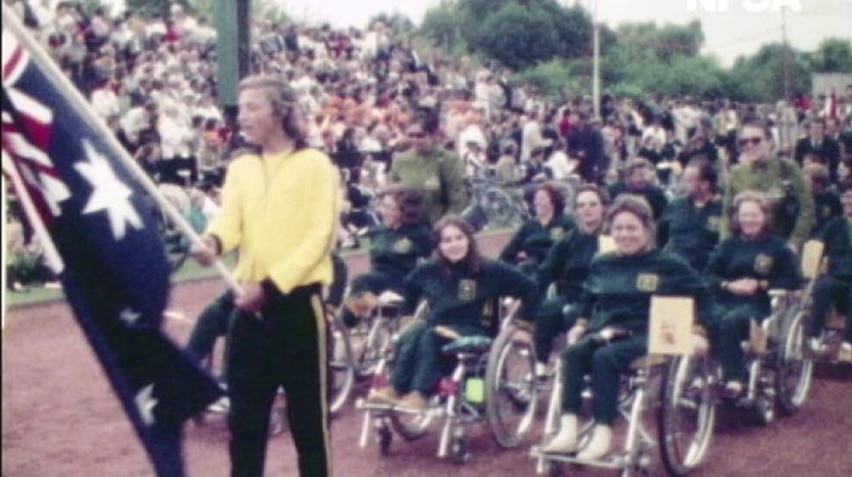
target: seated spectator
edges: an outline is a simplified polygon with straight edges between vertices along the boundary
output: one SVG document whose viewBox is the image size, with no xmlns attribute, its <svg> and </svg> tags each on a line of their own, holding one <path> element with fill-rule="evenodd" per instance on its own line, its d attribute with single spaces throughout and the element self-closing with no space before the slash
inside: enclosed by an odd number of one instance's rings
<svg viewBox="0 0 852 477">
<path fill-rule="evenodd" d="M 658 186 L 654 184 L 656 173 L 653 165 L 647 159 L 639 157 L 632 159 L 626 164 L 624 172 L 624 180 L 611 185 L 608 189 L 609 196 L 614 200 L 621 194 L 630 194 L 637 195 L 644 198 L 652 208 L 655 220 L 659 220 L 667 204 L 668 200 L 664 191 Z"/>
</svg>

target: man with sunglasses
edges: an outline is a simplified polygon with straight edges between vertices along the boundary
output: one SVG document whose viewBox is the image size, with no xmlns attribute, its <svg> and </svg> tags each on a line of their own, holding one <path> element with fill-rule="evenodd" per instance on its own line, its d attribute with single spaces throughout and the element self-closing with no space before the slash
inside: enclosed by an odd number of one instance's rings
<svg viewBox="0 0 852 477">
<path fill-rule="evenodd" d="M 814 204 L 810 189 L 799 166 L 790 159 L 773 157 L 773 145 L 769 128 L 760 120 L 747 120 L 743 125 L 739 133 L 738 146 L 740 153 L 738 164 L 731 169 L 725 187 L 722 210 L 729 211 L 734 196 L 745 190 L 752 190 L 764 192 L 771 202 L 773 215 L 773 231 L 783 236 L 794 249 L 799 250 L 809 235 L 814 222 Z M 721 220 L 721 240 L 731 234 L 730 222 L 727 214 L 723 214 Z"/>
</svg>

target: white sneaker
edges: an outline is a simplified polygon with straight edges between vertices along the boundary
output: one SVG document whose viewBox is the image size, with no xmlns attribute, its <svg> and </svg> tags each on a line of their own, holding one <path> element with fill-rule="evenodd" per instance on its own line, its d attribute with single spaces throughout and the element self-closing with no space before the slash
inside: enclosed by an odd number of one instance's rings
<svg viewBox="0 0 852 477">
<path fill-rule="evenodd" d="M 574 413 L 561 416 L 559 433 L 553 437 L 549 443 L 541 447 L 542 453 L 567 454 L 576 452 L 578 447 L 577 430 L 577 417 Z"/>
<path fill-rule="evenodd" d="M 591 440 L 581 452 L 576 457 L 581 460 L 599 460 L 610 452 L 612 432 L 610 426 L 600 424 L 596 424 L 593 430 L 593 434 Z"/>
<path fill-rule="evenodd" d="M 852 363 L 852 343 L 847 342 L 843 342 L 840 347 L 838 353 L 838 361 L 848 363 Z"/>
<path fill-rule="evenodd" d="M 813 337 L 808 340 L 808 346 L 811 352 L 817 354 L 821 354 L 826 351 L 826 347 L 819 338 Z"/>
</svg>

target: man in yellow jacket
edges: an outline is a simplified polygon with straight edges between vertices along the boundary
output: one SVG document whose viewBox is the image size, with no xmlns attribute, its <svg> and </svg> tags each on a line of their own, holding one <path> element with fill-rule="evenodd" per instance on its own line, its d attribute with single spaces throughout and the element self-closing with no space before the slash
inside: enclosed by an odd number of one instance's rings
<svg viewBox="0 0 852 477">
<path fill-rule="evenodd" d="M 289 421 L 296 448 L 301 477 L 323 477 L 331 475 L 331 457 L 326 392 L 326 332 L 321 299 L 322 286 L 330 284 L 332 279 L 331 252 L 337 220 L 338 174 L 326 154 L 307 147 L 295 95 L 285 80 L 274 76 L 252 76 L 240 82 L 238 123 L 246 140 L 259 147 L 259 153 L 240 156 L 230 165 L 223 188 L 222 211 L 210 224 L 202 238 L 205 246 L 196 248 L 193 253 L 201 263 L 210 263 L 217 255 L 236 249 L 240 255 L 234 273 L 243 290 L 234 298 L 234 305 L 241 311 L 229 329 L 228 388 L 231 401 L 229 424 L 231 432 L 230 453 L 233 477 L 262 477 L 265 459 L 267 430 L 270 409 L 279 386 L 283 386 L 287 395 Z"/>
</svg>

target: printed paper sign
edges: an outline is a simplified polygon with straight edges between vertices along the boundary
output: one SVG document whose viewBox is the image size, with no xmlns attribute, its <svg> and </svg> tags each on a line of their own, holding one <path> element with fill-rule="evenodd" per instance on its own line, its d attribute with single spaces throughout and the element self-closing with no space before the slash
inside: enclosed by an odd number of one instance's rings
<svg viewBox="0 0 852 477">
<path fill-rule="evenodd" d="M 653 296 L 651 300 L 649 331 L 649 354 L 670 355 L 687 355 L 692 353 L 692 327 L 694 320 L 694 306 L 693 299 L 688 297 L 669 297 Z"/>
</svg>

